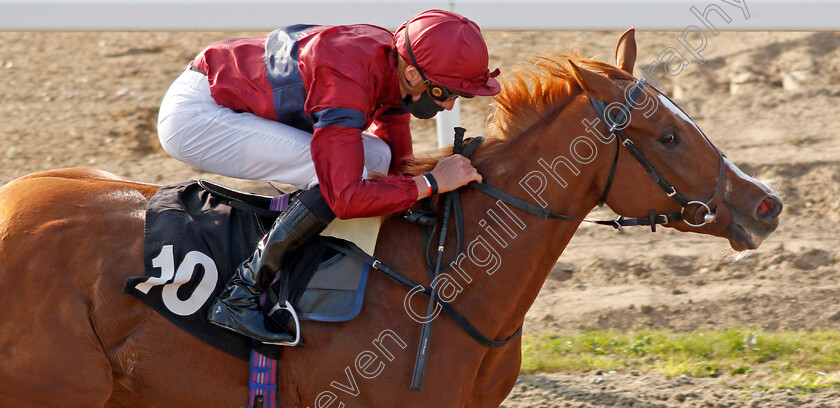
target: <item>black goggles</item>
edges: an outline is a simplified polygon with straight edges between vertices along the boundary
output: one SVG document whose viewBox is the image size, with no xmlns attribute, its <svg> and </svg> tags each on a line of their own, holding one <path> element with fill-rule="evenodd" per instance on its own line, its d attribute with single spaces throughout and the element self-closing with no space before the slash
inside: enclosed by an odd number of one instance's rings
<svg viewBox="0 0 840 408">
<path fill-rule="evenodd" d="M 449 88 L 433 84 L 427 80 L 423 81 L 426 86 L 426 91 L 433 100 L 440 102 L 445 102 L 456 99 L 457 97 L 472 98 L 476 95 L 467 94 L 453 90 Z M 419 68 L 417 72 L 420 72 Z"/>
<path fill-rule="evenodd" d="M 469 98 L 473 98 L 475 95 L 459 92 L 446 87 L 434 84 L 426 78 L 424 74 L 416 60 L 411 47 L 408 31 L 409 22 L 405 26 L 404 30 L 406 47 L 413 67 L 417 70 L 426 88 L 427 94 L 434 100 L 438 102 L 446 102 L 460 97 Z"/>
</svg>

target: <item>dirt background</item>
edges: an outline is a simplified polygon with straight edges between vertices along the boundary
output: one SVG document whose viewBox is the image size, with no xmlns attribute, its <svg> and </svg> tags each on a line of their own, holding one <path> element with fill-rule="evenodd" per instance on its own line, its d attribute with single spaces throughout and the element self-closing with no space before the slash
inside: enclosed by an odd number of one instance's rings
<svg viewBox="0 0 840 408">
<path fill-rule="evenodd" d="M 677 76 L 661 79 L 667 90 L 733 162 L 780 193 L 786 202 L 780 227 L 759 250 L 735 255 L 724 240 L 667 231 L 631 230 L 619 234 L 608 228 L 582 226 L 561 258 L 527 318 L 526 332 L 574 332 L 593 327 L 607 328 L 664 327 L 680 330 L 745 326 L 779 329 L 840 329 L 840 306 L 838 302 L 840 248 L 840 138 L 835 134 L 840 113 L 840 34 L 831 32 L 741 32 L 709 37 L 702 65 L 686 54 L 691 63 Z M 168 183 L 201 176 L 260 192 L 268 192 L 266 185 L 208 175 L 168 157 L 159 146 L 155 133 L 158 104 L 170 84 L 201 48 L 218 39 L 262 34 L 205 32 L 177 33 L 58 33 L 0 32 L 0 184 L 34 171 L 73 166 L 95 167 L 147 182 Z M 639 373 L 559 374 L 522 376 L 505 407 L 840 407 L 840 392 L 833 390 L 804 395 L 791 391 L 760 391 L 750 377 L 675 378 Z M 619 32 L 486 32 L 492 64 L 506 71 L 530 54 L 545 55 L 571 47 L 582 54 L 611 62 Z M 638 32 L 638 67 L 646 67 L 663 49 L 680 46 L 671 32 Z M 463 121 L 472 136 L 482 134 L 490 99 L 478 98 L 464 102 Z M 435 148 L 434 121 L 413 122 L 417 152 L 428 152 Z M 605 210 L 597 210 L 593 216 L 610 216 Z"/>
</svg>

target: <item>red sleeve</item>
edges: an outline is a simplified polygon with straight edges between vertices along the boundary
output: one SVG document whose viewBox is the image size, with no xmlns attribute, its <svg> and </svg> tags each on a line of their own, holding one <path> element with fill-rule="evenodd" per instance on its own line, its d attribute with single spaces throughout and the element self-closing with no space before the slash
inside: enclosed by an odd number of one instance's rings
<svg viewBox="0 0 840 408">
<path fill-rule="evenodd" d="M 403 174 L 409 161 L 413 156 L 413 149 L 410 128 L 410 115 L 406 113 L 404 114 L 384 114 L 375 119 L 369 130 L 389 145 L 392 155 L 389 173 L 397 175 Z"/>
<path fill-rule="evenodd" d="M 311 154 L 324 198 L 338 218 L 344 219 L 377 216 L 398 212 L 407 209 L 417 201 L 417 186 L 411 177 L 398 176 L 367 180 L 361 180 L 364 163 L 363 143 L 360 129 L 340 126 L 326 126 L 315 129 L 311 145 Z"/>
</svg>

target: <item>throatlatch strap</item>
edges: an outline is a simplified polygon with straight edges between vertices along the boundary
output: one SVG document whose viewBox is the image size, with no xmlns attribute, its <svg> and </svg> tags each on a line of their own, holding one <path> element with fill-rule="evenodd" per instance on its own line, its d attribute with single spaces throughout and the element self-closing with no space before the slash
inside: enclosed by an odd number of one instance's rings
<svg viewBox="0 0 840 408">
<path fill-rule="evenodd" d="M 266 357 L 255 350 L 251 350 L 250 363 L 249 386 L 250 390 L 248 408 L 276 408 L 277 394 L 277 380 L 276 376 L 277 370 L 277 360 Z"/>
</svg>

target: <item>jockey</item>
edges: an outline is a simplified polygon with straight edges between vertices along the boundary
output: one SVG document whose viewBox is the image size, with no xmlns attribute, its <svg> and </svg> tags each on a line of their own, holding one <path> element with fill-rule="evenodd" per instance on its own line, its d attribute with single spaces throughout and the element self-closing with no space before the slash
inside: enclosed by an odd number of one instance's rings
<svg viewBox="0 0 840 408">
<path fill-rule="evenodd" d="M 412 177 L 402 174 L 412 154 L 409 114 L 426 120 L 444 109 L 451 110 L 456 98 L 498 94 L 497 70 L 489 72 L 487 47 L 476 24 L 463 16 L 446 11 L 432 10 L 420 13 L 401 25 L 395 33 L 372 25 L 283 27 L 261 37 L 222 40 L 202 51 L 166 93 L 160 109 L 158 129 L 162 146 L 171 156 L 206 171 L 237 178 L 277 181 L 305 190 L 296 196 L 258 245 L 253 255 L 236 269 L 236 273 L 212 307 L 208 318 L 212 323 L 269 344 L 286 344 L 295 337 L 289 333 L 275 333 L 266 327 L 258 299 L 283 262 L 284 255 L 323 230 L 337 216 L 342 219 L 383 215 L 402 211 L 429 195 L 450 191 L 482 178 L 468 160 L 459 154 L 443 158 L 430 173 Z"/>
</svg>

